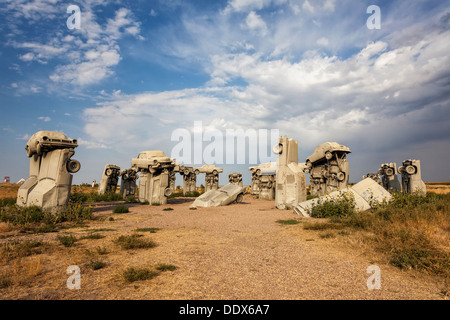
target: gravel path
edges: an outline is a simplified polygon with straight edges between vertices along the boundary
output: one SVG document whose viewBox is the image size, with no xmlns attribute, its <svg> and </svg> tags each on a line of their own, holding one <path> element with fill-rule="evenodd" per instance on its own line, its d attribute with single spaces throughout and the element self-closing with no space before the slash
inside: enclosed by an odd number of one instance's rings
<svg viewBox="0 0 450 320">
<path fill-rule="evenodd" d="M 0 291 L 4 298 L 45 299 L 223 299 L 291 300 L 314 299 L 443 299 L 438 285 L 430 278 L 410 272 L 404 272 L 375 260 L 367 255 L 360 249 L 348 246 L 344 235 L 329 239 L 321 239 L 318 231 L 303 230 L 302 224 L 309 219 L 299 217 L 291 211 L 274 209 L 274 201 L 257 200 L 246 194 L 243 204 L 233 204 L 226 207 L 189 209 L 189 205 L 194 199 L 171 199 L 167 205 L 161 206 L 131 205 L 129 214 L 113 215 L 111 209 L 99 210 L 97 214 L 104 217 L 114 216 L 114 221 L 104 220 L 91 223 L 90 229 L 113 228 L 114 231 L 100 232 L 107 237 L 97 240 L 82 240 L 72 249 L 62 248 L 41 256 L 43 270 L 36 280 L 26 288 L 18 286 Z M 71 290 L 65 288 L 66 275 L 65 270 L 69 264 L 84 264 L 89 258 L 85 253 L 87 249 L 92 250 L 97 247 L 106 247 L 111 253 L 102 257 L 107 264 L 105 268 L 94 271 L 82 268 L 82 290 Z M 119 235 L 132 233 L 137 228 L 156 227 L 162 229 L 155 233 L 142 233 L 146 238 L 154 240 L 158 245 L 151 249 L 123 250 L 112 241 Z M 177 266 L 177 270 L 164 272 L 152 279 L 128 284 L 121 279 L 119 272 L 127 267 L 157 266 L 160 262 Z M 367 289 L 367 266 L 377 264 L 381 270 L 381 290 L 371 290 Z M 298 225 L 282 225 L 276 220 L 301 219 Z M 71 233 L 78 235 L 86 234 L 86 229 L 69 229 Z M 47 233 L 44 237 L 56 237 Z M 162 211 L 169 207 L 175 210 Z"/>
</svg>

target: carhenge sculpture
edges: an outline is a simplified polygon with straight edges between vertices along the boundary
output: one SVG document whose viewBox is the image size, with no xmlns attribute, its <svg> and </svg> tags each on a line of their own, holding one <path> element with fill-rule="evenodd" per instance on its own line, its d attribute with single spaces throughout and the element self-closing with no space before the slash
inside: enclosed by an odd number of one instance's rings
<svg viewBox="0 0 450 320">
<path fill-rule="evenodd" d="M 238 185 L 242 187 L 243 186 L 242 179 L 242 173 L 230 173 L 229 176 L 229 182 L 230 184 L 234 184 Z"/>
<path fill-rule="evenodd" d="M 251 195 L 257 195 L 259 199 L 264 199 L 271 200 L 275 199 L 275 195 L 276 175 L 277 166 L 276 162 L 271 162 L 267 163 L 261 164 L 255 167 L 248 167 L 252 174 Z"/>
<path fill-rule="evenodd" d="M 30 159 L 30 166 L 29 177 L 22 185 L 18 191 L 17 205 L 22 207 L 35 205 L 44 209 L 54 210 L 67 205 L 69 199 L 73 175 L 70 175 L 79 171 L 81 167 L 80 163 L 76 160 L 70 159 L 75 153 L 74 149 L 78 146 L 76 139 L 68 139 L 63 133 L 47 131 L 38 131 L 28 141 L 25 148 Z"/>
<path fill-rule="evenodd" d="M 257 166 L 248 167 L 251 173 L 251 194 L 260 196 L 260 186 L 262 175 L 268 175 L 273 176 L 273 181 L 275 181 L 276 169 L 276 162 L 270 162 L 266 163 L 260 164 Z"/>
<path fill-rule="evenodd" d="M 139 154 L 137 158 L 133 158 L 131 164 L 131 168 L 140 173 L 139 186 L 139 193 L 138 197 L 140 202 L 147 202 L 150 204 L 158 205 L 167 203 L 167 197 L 171 195 L 175 191 L 170 188 L 170 172 L 174 169 L 175 165 L 172 159 L 166 156 L 163 151 L 144 151 Z"/>
<path fill-rule="evenodd" d="M 201 173 L 205 173 L 205 192 L 212 190 L 217 190 L 219 187 L 219 173 L 223 172 L 223 168 L 218 168 L 213 165 L 203 165 L 202 167 L 196 168 L 194 169 L 194 173 L 197 175 Z"/>
<path fill-rule="evenodd" d="M 410 193 L 416 193 L 422 195 L 426 195 L 426 187 L 425 183 L 421 180 L 421 171 L 420 160 L 414 160 L 410 159 L 402 162 L 402 166 L 398 168 L 398 172 L 401 174 L 402 180 L 402 188 L 403 192 Z"/>
<path fill-rule="evenodd" d="M 279 143 L 273 147 L 273 152 L 280 155 L 277 160 L 276 184 L 275 205 L 277 209 L 285 209 L 288 207 L 292 208 L 299 203 L 306 200 L 306 178 L 302 167 L 298 162 L 298 141 L 284 137 L 279 137 Z"/>
<path fill-rule="evenodd" d="M 188 167 L 182 166 L 179 171 L 180 173 L 183 177 L 183 195 L 191 194 L 195 192 L 196 192 L 196 178 L 197 178 L 193 167 Z"/>
<path fill-rule="evenodd" d="M 325 201 L 337 200 L 345 195 L 354 199 L 355 211 L 359 212 L 369 210 L 374 204 L 378 203 L 389 202 L 392 198 L 391 194 L 374 180 L 367 177 L 351 187 L 347 187 L 338 191 L 334 191 L 329 194 L 305 201 L 294 207 L 294 213 L 308 217 L 313 207 Z"/>
<path fill-rule="evenodd" d="M 137 172 L 137 171 L 131 168 L 130 169 L 126 169 L 121 172 L 121 176 L 120 195 L 121 193 L 123 199 L 125 199 L 129 196 L 134 196 L 136 192 L 136 181 L 138 177 Z"/>
<path fill-rule="evenodd" d="M 310 180 L 311 194 L 314 195 L 321 196 L 330 193 L 334 191 L 343 189 L 348 186 L 349 174 L 349 164 L 345 156 L 352 151 L 347 147 L 334 142 L 325 142 L 317 147 L 311 156 L 306 159 L 305 167 L 304 171 L 310 175 Z"/>
<path fill-rule="evenodd" d="M 383 163 L 378 171 L 378 175 L 382 176 L 382 184 L 384 188 L 390 192 L 398 192 L 402 191 L 402 189 L 397 176 L 397 168 L 396 163 Z"/>
<path fill-rule="evenodd" d="M 107 164 L 104 168 L 101 181 L 100 182 L 98 190 L 98 194 L 102 195 L 108 192 L 112 192 L 115 193 L 117 188 L 119 178 L 121 174 L 119 166 L 112 164 Z"/>
</svg>

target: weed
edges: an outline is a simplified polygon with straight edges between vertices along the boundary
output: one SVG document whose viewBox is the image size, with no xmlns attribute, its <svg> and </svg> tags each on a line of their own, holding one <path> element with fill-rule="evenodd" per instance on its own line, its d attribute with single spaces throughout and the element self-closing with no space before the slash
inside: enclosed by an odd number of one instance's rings
<svg viewBox="0 0 450 320">
<path fill-rule="evenodd" d="M 1 244 L 0 251 L 1 254 L 0 257 L 7 261 L 17 258 L 20 258 L 32 255 L 41 253 L 41 248 L 43 245 L 43 243 L 39 241 L 26 240 L 28 241 L 12 241 L 6 242 Z"/>
<path fill-rule="evenodd" d="M 159 228 L 139 228 L 134 231 L 141 232 L 146 232 L 155 233 L 160 230 L 162 229 Z"/>
<path fill-rule="evenodd" d="M 335 236 L 335 234 L 331 232 L 325 232 L 327 233 L 323 233 L 319 234 L 319 237 L 323 239 L 334 238 Z"/>
<path fill-rule="evenodd" d="M 105 255 L 109 253 L 109 251 L 104 247 L 98 247 L 96 248 L 97 254 L 101 255 Z"/>
<path fill-rule="evenodd" d="M 125 270 L 122 273 L 123 278 L 128 282 L 132 282 L 136 281 L 145 280 L 151 279 L 158 275 L 158 272 L 155 271 L 148 268 L 138 268 L 130 267 Z"/>
<path fill-rule="evenodd" d="M 97 270 L 102 268 L 106 265 L 103 261 L 97 260 L 91 260 L 90 262 L 86 264 L 86 268 L 87 267 L 93 270 Z"/>
<path fill-rule="evenodd" d="M 12 206 L 16 204 L 16 198 L 3 198 L 5 199 L 0 199 L 0 207 Z"/>
<path fill-rule="evenodd" d="M 143 236 L 142 235 L 135 234 L 131 235 L 124 235 L 119 237 L 115 242 L 120 245 L 123 249 L 133 249 L 148 248 L 152 248 L 156 246 L 156 245 L 153 241 L 145 239 L 141 239 L 139 238 Z"/>
<path fill-rule="evenodd" d="M 169 264 L 159 264 L 156 268 L 157 270 L 165 272 L 163 271 L 173 271 L 178 268 L 177 267 L 173 265 Z"/>
<path fill-rule="evenodd" d="M 12 285 L 12 281 L 11 280 L 7 275 L 1 274 L 0 277 L 0 289 L 6 288 Z"/>
<path fill-rule="evenodd" d="M 292 219 L 288 220 L 278 220 L 275 222 L 285 225 L 294 225 L 300 223 L 300 221 Z"/>
<path fill-rule="evenodd" d="M 100 235 L 102 234 L 98 234 L 92 233 L 94 234 L 85 235 L 87 236 L 83 236 L 79 239 L 101 239 L 105 237 L 106 236 Z"/>
<path fill-rule="evenodd" d="M 123 200 L 122 195 L 118 194 L 120 193 L 109 192 L 100 195 L 100 194 L 92 192 L 93 193 L 71 193 L 70 197 L 70 201 L 76 203 L 97 202 L 108 202 L 121 201 Z"/>
<path fill-rule="evenodd" d="M 319 230 L 334 229 L 339 228 L 339 225 L 338 225 L 334 223 L 306 223 L 303 225 L 303 229 L 308 230 Z"/>
<path fill-rule="evenodd" d="M 164 208 L 163 211 L 171 211 L 175 209 L 169 207 L 168 208 Z"/>
<path fill-rule="evenodd" d="M 72 247 L 77 240 L 77 238 L 72 235 L 58 235 L 57 239 L 61 242 L 60 243 L 66 247 Z"/>
<path fill-rule="evenodd" d="M 346 199 L 341 203 L 336 205 L 344 209 L 342 214 L 335 215 L 323 214 L 330 219 L 325 225 L 305 224 L 303 228 L 313 230 L 338 229 L 347 229 L 337 233 L 343 235 L 350 235 L 349 229 L 364 231 L 360 234 L 366 242 L 370 244 L 378 251 L 383 254 L 392 265 L 402 269 L 413 269 L 446 277 L 450 276 L 450 253 L 443 243 L 448 243 L 450 226 L 450 195 L 429 193 L 425 197 L 417 194 L 394 193 L 391 201 L 372 206 L 372 209 L 364 212 L 353 212 L 350 205 L 347 206 Z"/>
</svg>

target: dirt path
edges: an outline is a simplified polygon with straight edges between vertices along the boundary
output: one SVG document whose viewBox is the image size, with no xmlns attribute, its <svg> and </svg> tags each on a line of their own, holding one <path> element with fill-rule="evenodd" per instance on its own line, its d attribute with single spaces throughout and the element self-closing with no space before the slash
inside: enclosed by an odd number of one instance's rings
<svg viewBox="0 0 450 320">
<path fill-rule="evenodd" d="M 53 242 L 57 248 L 23 260 L 19 266 L 10 265 L 1 267 L 0 272 L 16 272 L 39 263 L 42 271 L 26 284 L 16 285 L 0 290 L 0 297 L 8 299 L 229 299 L 289 299 L 293 300 L 310 299 L 444 299 L 439 293 L 439 285 L 424 276 L 405 272 L 370 258 L 360 250 L 345 245 L 345 236 L 322 240 L 317 231 L 303 230 L 302 223 L 294 225 L 281 225 L 277 220 L 296 219 L 306 221 L 290 211 L 276 210 L 273 201 L 257 200 L 246 194 L 243 204 L 235 204 L 225 207 L 188 210 L 192 199 L 171 199 L 167 205 L 161 206 L 132 205 L 128 214 L 112 214 L 111 207 L 98 208 L 96 215 L 104 217 L 103 221 L 92 221 L 89 228 L 70 229 L 66 231 L 79 236 L 86 235 L 88 230 L 103 229 L 97 232 L 107 237 L 98 240 L 86 239 L 78 241 L 74 248 L 66 248 L 56 244 L 55 234 L 46 234 L 32 237 Z M 164 272 L 150 280 L 127 283 L 120 277 L 120 271 L 129 266 L 140 267 L 156 266 L 159 262 L 177 266 L 177 270 Z M 145 238 L 154 240 L 158 245 L 150 249 L 124 250 L 113 242 L 120 235 L 133 233 L 136 228 L 159 227 L 156 233 L 142 232 Z M 66 267 L 73 264 L 80 265 L 82 272 L 82 289 L 69 291 L 66 286 Z M 371 290 L 367 289 L 367 266 L 377 264 L 381 270 L 381 290 Z M 92 258 L 92 254 L 98 246 L 106 248 L 110 254 L 98 257 L 107 263 L 104 268 L 94 271 L 83 266 Z M 169 207 L 175 210 L 162 211 Z M 112 215 L 115 221 L 108 221 Z"/>
</svg>

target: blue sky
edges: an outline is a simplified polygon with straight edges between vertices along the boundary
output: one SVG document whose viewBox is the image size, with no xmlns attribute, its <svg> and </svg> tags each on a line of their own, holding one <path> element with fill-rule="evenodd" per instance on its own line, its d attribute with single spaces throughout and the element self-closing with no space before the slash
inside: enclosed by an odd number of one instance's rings
<svg viewBox="0 0 450 320">
<path fill-rule="evenodd" d="M 324 0 L 124 1 L 0 0 L 0 106 L 1 112 L 0 137 L 0 176 L 10 176 L 13 182 L 28 176 L 28 160 L 24 148 L 29 137 L 38 130 L 59 131 L 80 141 L 74 157 L 82 163 L 82 170 L 74 175 L 74 184 L 100 179 L 104 164 L 113 163 L 128 169 L 132 159 L 142 150 L 162 150 L 169 155 L 177 142 L 171 140 L 172 133 L 181 127 L 191 130 L 196 120 L 201 120 L 204 127 L 224 132 L 228 129 L 279 129 L 281 134 L 299 140 L 299 161 L 304 161 L 318 145 L 326 141 L 336 141 L 350 147 L 350 180 L 357 183 L 363 174 L 376 171 L 382 163 L 418 159 L 422 161 L 422 174 L 425 181 L 449 181 L 450 103 L 450 1 L 346 1 Z M 67 6 L 79 5 L 81 12 L 81 29 L 67 29 Z M 369 29 L 365 23 L 370 16 L 366 11 L 370 5 L 377 5 L 381 12 L 381 29 Z M 225 183 L 228 172 L 244 172 L 244 182 L 250 183 L 248 165 L 218 165 L 226 169 L 220 183 Z"/>
</svg>

